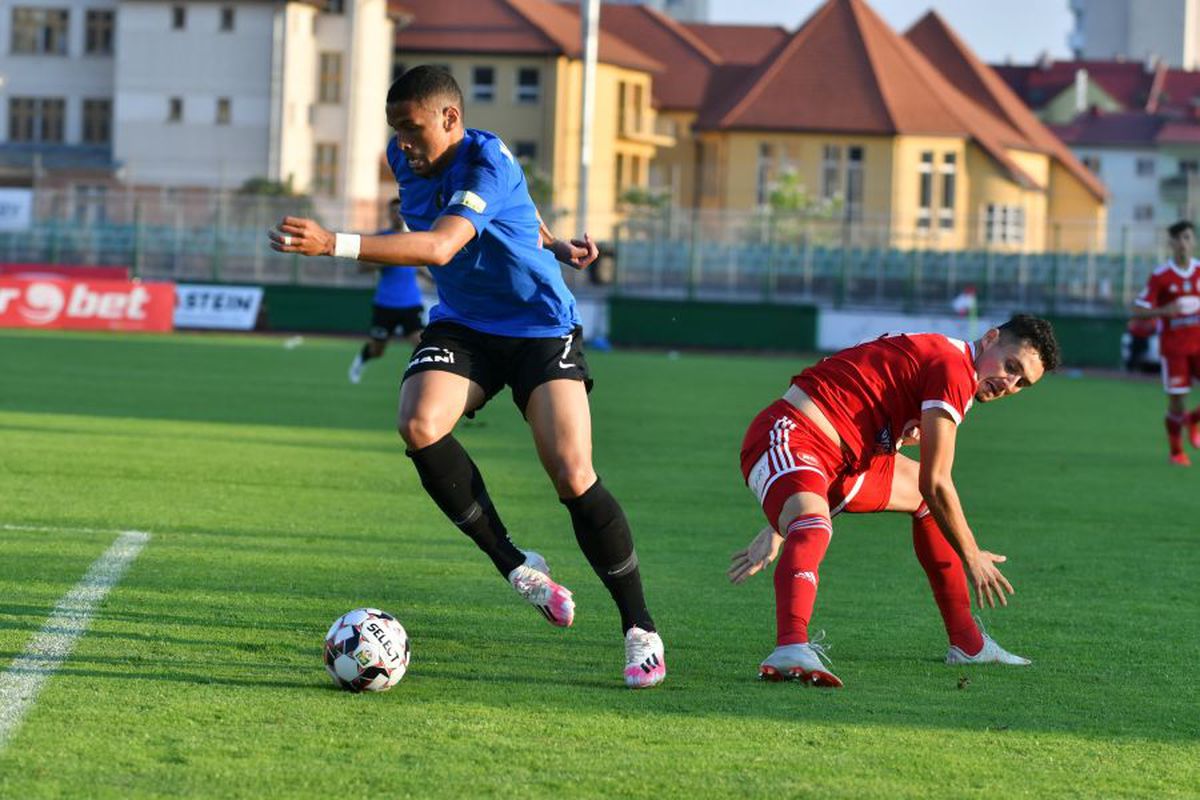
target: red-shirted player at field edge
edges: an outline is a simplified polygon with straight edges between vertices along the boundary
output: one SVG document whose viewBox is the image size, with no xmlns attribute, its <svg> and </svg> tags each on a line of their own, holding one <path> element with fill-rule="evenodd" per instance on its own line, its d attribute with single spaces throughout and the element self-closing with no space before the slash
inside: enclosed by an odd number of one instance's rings
<svg viewBox="0 0 1200 800">
<path fill-rule="evenodd" d="M 760 677 L 769 680 L 798 679 L 817 686 L 838 687 L 843 683 L 822 664 L 820 646 L 809 641 L 808 629 L 819 581 L 819 566 L 832 536 L 831 516 L 839 511 L 907 511 L 913 514 L 914 547 L 929 579 L 952 643 L 948 663 L 1029 663 L 1005 652 L 978 630 L 970 616 L 969 577 L 979 603 L 1006 605 L 1012 587 L 996 566 L 1006 558 L 979 548 L 966 520 L 951 475 L 958 426 L 975 400 L 988 402 L 1028 388 L 1059 363 L 1059 347 L 1049 322 L 1020 314 L 971 343 L 936 334 L 892 334 L 842 351 L 795 375 L 785 395 L 754 418 L 744 438 L 741 455 L 743 475 L 771 524 L 749 547 L 735 554 L 729 576 L 738 582 L 768 564 L 783 541 L 775 576 L 777 647 L 760 665 Z M 908 439 L 920 440 L 920 464 L 896 454 L 897 447 Z"/>
<path fill-rule="evenodd" d="M 1163 385 L 1168 397 L 1168 408 L 1165 421 L 1169 444 L 1169 462 L 1181 466 L 1190 466 L 1190 459 L 1183 450 L 1182 431 L 1187 425 L 1191 445 L 1200 449 L 1200 406 L 1188 413 L 1184 402 L 1193 378 L 1200 379 L 1200 262 L 1193 258 L 1195 243 L 1194 225 L 1187 221 L 1179 221 L 1167 228 L 1173 257 L 1152 273 L 1145 288 L 1132 303 L 1131 312 L 1135 318 L 1157 318 Z"/>
</svg>

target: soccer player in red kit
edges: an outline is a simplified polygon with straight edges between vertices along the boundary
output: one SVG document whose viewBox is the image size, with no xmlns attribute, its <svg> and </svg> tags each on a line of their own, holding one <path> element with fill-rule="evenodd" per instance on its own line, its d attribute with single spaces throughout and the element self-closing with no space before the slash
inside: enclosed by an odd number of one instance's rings
<svg viewBox="0 0 1200 800">
<path fill-rule="evenodd" d="M 1183 450 L 1182 433 L 1186 424 L 1192 447 L 1200 449 L 1200 406 L 1188 413 L 1185 402 L 1193 378 L 1200 379 L 1200 262 L 1193 258 L 1195 247 L 1195 229 L 1190 221 L 1178 221 L 1168 228 L 1172 258 L 1152 273 L 1145 288 L 1132 303 L 1131 312 L 1135 318 L 1157 318 L 1163 385 L 1168 398 L 1168 408 L 1165 421 L 1169 445 L 1169 463 L 1181 466 L 1190 466 L 1190 459 Z"/>
<path fill-rule="evenodd" d="M 808 629 L 819 581 L 819 566 L 832 536 L 831 516 L 841 499 L 854 511 L 852 489 L 857 475 L 873 476 L 872 486 L 884 486 L 880 473 L 893 472 L 886 503 L 877 495 L 856 510 L 913 510 L 915 544 L 945 617 L 944 597 L 961 610 L 961 593 L 953 584 L 965 569 L 979 603 L 1006 605 L 1012 587 L 996 566 L 1006 558 L 979 548 L 965 517 L 951 477 L 957 429 L 974 401 L 989 402 L 1029 387 L 1059 363 L 1059 347 L 1049 322 L 1021 314 L 971 344 L 937 334 L 893 334 L 842 351 L 795 375 L 785 395 L 758 415 L 748 429 L 741 452 L 742 473 L 775 531 L 783 534 L 782 550 L 775 574 L 777 647 L 760 665 L 760 677 L 770 680 L 799 679 L 819 686 L 836 687 L 843 685 L 820 661 L 820 648 L 809 641 Z M 912 495 L 913 476 L 909 462 L 897 467 L 896 449 L 906 437 L 919 438 L 921 457 L 914 480 L 921 502 Z M 761 549 L 745 562 L 763 565 Z"/>
</svg>

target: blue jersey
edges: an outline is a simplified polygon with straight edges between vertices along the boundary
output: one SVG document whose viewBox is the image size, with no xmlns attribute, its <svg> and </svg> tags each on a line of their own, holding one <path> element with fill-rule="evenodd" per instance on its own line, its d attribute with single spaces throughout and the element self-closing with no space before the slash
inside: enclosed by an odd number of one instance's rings
<svg viewBox="0 0 1200 800">
<path fill-rule="evenodd" d="M 403 308 L 423 305 L 421 293 L 417 281 L 417 267 L 396 266 L 381 268 L 373 301 L 375 305 L 391 308 Z M 378 231 L 376 235 L 389 235 L 397 232 L 390 228 Z"/>
<path fill-rule="evenodd" d="M 575 302 L 563 279 L 561 269 L 551 253 L 541 247 L 537 214 L 521 168 L 502 141 L 490 132 L 467 129 L 450 165 L 439 174 L 427 178 L 416 175 L 410 169 L 394 138 L 389 143 L 386 156 L 400 186 L 401 212 L 411 231 L 429 231 L 441 214 L 454 214 L 471 222 L 477 235 L 444 266 L 431 268 L 439 300 L 429 313 L 430 322 L 449 320 L 485 333 L 516 337 L 555 337 L 567 334 L 581 323 Z"/>
</svg>

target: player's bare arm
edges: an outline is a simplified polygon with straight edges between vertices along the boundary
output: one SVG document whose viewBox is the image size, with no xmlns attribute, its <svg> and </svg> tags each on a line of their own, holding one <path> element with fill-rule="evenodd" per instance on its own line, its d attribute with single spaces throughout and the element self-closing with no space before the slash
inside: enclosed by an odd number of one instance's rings
<svg viewBox="0 0 1200 800">
<path fill-rule="evenodd" d="M 1185 296 L 1167 304 L 1157 307 L 1150 307 L 1139 305 L 1136 301 L 1130 305 L 1129 310 L 1132 317 L 1137 318 L 1165 318 L 1196 313 L 1200 312 L 1200 298 L 1193 296 Z"/>
<path fill-rule="evenodd" d="M 436 267 L 444 265 L 475 236 L 475 229 L 469 221 L 456 215 L 448 214 L 438 217 L 430 231 L 377 235 L 363 235 L 335 233 L 324 228 L 314 220 L 297 217 L 284 217 L 277 229 L 270 232 L 270 246 L 278 252 L 298 254 L 308 256 L 334 256 L 359 260 L 385 266 L 401 266 L 420 264 Z"/>
<path fill-rule="evenodd" d="M 1005 562 L 1006 557 L 981 550 L 969 527 L 951 476 L 955 450 L 957 426 L 948 413 L 940 409 L 928 409 L 922 414 L 921 429 L 921 455 L 918 481 L 921 494 L 942 531 L 961 558 L 976 592 L 976 598 L 981 606 L 986 602 L 989 606 L 1007 605 L 1006 593 L 1013 594 L 1013 587 L 994 564 Z"/>
<path fill-rule="evenodd" d="M 539 234 L 542 247 L 551 251 L 559 262 L 567 264 L 577 269 L 584 269 L 596 260 L 598 256 L 598 248 L 589 235 L 585 232 L 582 239 L 560 240 L 555 237 L 541 217 L 540 212 L 536 212 L 539 225 Z"/>
</svg>

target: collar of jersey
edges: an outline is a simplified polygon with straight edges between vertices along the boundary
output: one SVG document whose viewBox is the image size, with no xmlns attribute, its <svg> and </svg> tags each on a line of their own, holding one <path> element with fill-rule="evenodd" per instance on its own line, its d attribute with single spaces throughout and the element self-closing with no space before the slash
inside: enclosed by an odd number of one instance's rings
<svg viewBox="0 0 1200 800">
<path fill-rule="evenodd" d="M 1170 269 L 1182 278 L 1189 278 L 1194 273 L 1199 262 L 1194 258 L 1190 260 L 1187 271 L 1181 271 L 1178 267 L 1173 258 L 1167 262 Z"/>
</svg>

